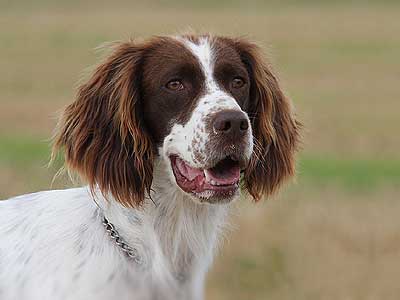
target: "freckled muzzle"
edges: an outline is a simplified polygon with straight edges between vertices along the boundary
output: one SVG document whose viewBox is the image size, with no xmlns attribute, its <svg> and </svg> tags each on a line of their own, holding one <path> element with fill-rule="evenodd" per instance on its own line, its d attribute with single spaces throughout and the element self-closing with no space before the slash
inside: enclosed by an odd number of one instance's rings
<svg viewBox="0 0 400 300">
<path fill-rule="evenodd" d="M 207 139 L 202 154 L 204 158 L 200 167 L 194 167 L 190 162 L 186 161 L 177 155 L 170 155 L 171 165 L 177 184 L 183 191 L 193 194 L 199 198 L 208 200 L 208 202 L 215 202 L 230 199 L 236 194 L 239 188 L 240 175 L 241 170 L 245 169 L 248 163 L 252 150 L 251 129 L 247 115 L 241 111 L 233 110 L 223 110 L 211 115 L 206 122 Z"/>
</svg>

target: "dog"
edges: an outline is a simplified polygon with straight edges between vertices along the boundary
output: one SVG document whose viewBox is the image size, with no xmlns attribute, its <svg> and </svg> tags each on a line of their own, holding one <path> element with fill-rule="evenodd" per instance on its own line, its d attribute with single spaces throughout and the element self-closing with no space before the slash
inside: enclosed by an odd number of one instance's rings
<svg viewBox="0 0 400 300">
<path fill-rule="evenodd" d="M 259 47 L 246 39 L 216 36 L 187 34 L 178 36 L 153 37 L 148 40 L 115 43 L 108 57 L 96 68 L 90 78 L 79 87 L 75 101 L 64 109 L 54 136 L 53 154 L 64 153 L 66 169 L 83 177 L 87 185 L 79 188 L 46 191 L 20 196 L 0 202 L 0 299 L 85 299 L 203 299 L 205 278 L 218 246 L 218 242 L 233 201 L 242 195 L 257 201 L 274 193 L 284 181 L 295 174 L 295 156 L 298 147 L 300 126 L 290 100 L 285 95 L 270 65 L 264 58 Z"/>
</svg>

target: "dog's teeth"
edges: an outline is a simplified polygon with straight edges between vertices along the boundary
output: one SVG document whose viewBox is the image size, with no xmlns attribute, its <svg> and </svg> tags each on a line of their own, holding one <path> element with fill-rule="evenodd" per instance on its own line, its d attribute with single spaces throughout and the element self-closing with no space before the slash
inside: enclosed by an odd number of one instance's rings
<svg viewBox="0 0 400 300">
<path fill-rule="evenodd" d="M 212 180 L 209 182 L 213 185 L 218 186 L 222 185 L 220 183 L 214 180 Z"/>
<path fill-rule="evenodd" d="M 203 171 L 206 181 L 206 182 L 210 182 L 211 178 L 210 180 L 209 174 L 207 170 L 205 170 Z"/>
</svg>

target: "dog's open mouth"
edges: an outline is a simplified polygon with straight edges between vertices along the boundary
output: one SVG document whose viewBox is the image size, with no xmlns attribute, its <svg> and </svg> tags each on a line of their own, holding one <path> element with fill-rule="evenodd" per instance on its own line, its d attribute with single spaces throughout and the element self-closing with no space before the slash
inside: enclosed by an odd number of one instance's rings
<svg viewBox="0 0 400 300">
<path fill-rule="evenodd" d="M 218 162 L 214 167 L 207 169 L 199 169 L 191 167 L 183 160 L 176 156 L 170 156 L 171 162 L 176 181 L 179 187 L 186 192 L 194 194 L 201 197 L 207 197 L 214 196 L 225 197 L 232 196 L 237 190 L 239 186 L 240 174 L 240 166 L 239 162 L 232 159 L 233 158 L 228 157 Z"/>
</svg>

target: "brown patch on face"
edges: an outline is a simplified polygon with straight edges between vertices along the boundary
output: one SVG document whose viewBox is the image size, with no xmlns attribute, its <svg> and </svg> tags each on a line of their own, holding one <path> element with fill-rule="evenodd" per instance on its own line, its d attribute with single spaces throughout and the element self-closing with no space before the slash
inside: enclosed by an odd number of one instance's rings
<svg viewBox="0 0 400 300">
<path fill-rule="evenodd" d="M 236 48 L 235 48 L 223 38 L 216 37 L 214 38 L 213 47 L 215 59 L 214 76 L 220 88 L 232 96 L 243 110 L 247 108 L 249 100 L 249 95 L 250 83 L 249 74 Z M 244 80 L 245 84 L 243 87 L 239 88 L 234 87 L 233 83 L 235 78 L 240 78 Z M 222 99 L 218 100 L 222 102 Z"/>
<path fill-rule="evenodd" d="M 171 125 L 171 121 L 181 124 L 185 124 L 188 120 L 197 103 L 197 100 L 203 92 L 204 86 L 204 76 L 197 58 L 186 48 L 182 42 L 169 38 L 163 38 L 153 45 L 146 57 L 143 68 L 143 74 L 142 83 L 144 120 L 148 127 L 156 144 L 161 144 L 165 136 L 169 133 Z M 180 91 L 172 91 L 167 89 L 166 84 L 172 80 L 178 80 L 183 83 L 184 89 Z"/>
</svg>

